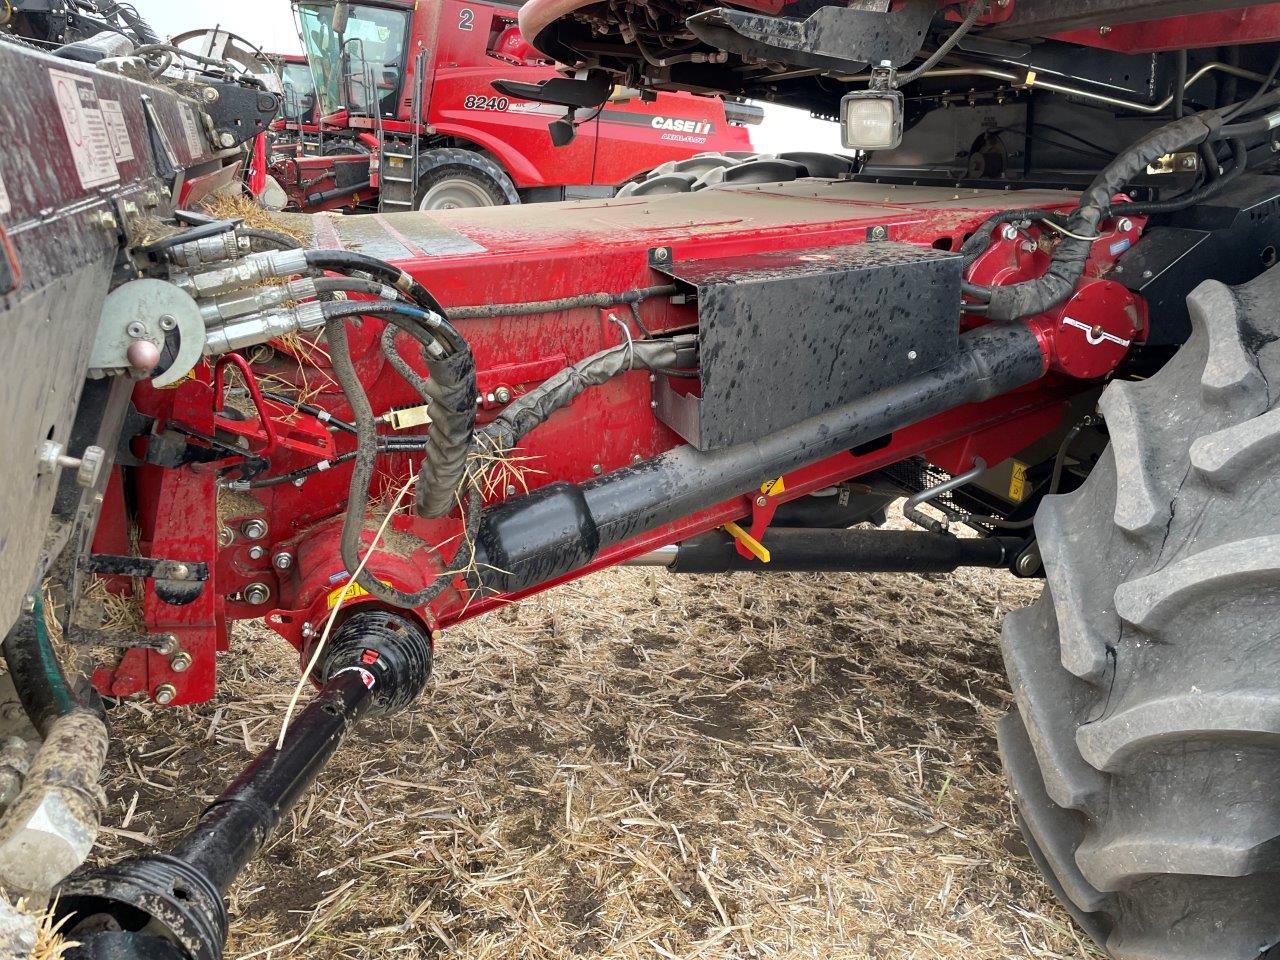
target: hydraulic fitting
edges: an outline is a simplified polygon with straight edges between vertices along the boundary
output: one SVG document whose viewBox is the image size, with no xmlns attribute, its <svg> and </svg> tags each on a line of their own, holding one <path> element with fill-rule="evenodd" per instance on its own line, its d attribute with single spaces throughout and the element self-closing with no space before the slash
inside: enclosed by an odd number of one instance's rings
<svg viewBox="0 0 1280 960">
<path fill-rule="evenodd" d="M 231 260 L 250 252 L 250 238 L 239 236 L 235 230 L 226 232 L 175 246 L 167 251 L 168 259 L 177 265 L 189 268 Z"/>
<path fill-rule="evenodd" d="M 312 278 L 299 278 L 282 285 L 267 286 L 229 293 L 199 302 L 200 311 L 207 327 L 213 327 L 243 316 L 263 312 L 288 301 L 303 301 L 313 299 L 317 294 L 315 282 Z"/>
<path fill-rule="evenodd" d="M 234 264 L 214 270 L 193 274 L 176 274 L 170 280 L 185 292 L 198 299 L 213 297 L 232 291 L 254 286 L 265 280 L 294 276 L 307 270 L 306 252 L 302 250 L 285 250 L 253 254 Z"/>
<path fill-rule="evenodd" d="M 297 332 L 305 332 L 321 328 L 325 322 L 321 302 L 310 302 L 291 308 L 239 319 L 207 332 L 205 351 L 206 356 L 214 356 L 263 343 L 278 337 Z"/>
</svg>

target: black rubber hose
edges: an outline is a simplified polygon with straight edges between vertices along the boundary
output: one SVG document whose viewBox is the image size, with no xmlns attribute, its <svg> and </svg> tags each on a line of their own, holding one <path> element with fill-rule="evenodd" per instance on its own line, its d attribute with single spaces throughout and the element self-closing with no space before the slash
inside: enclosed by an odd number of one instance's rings
<svg viewBox="0 0 1280 960">
<path fill-rule="evenodd" d="M 290 235 L 279 231 L 257 228 L 241 228 L 236 231 L 241 236 L 246 237 L 251 240 L 258 240 L 278 248 L 299 250 L 304 249 L 304 245 Z"/>
<path fill-rule="evenodd" d="M 359 271 L 384 281 L 400 290 L 416 303 L 438 314 L 443 318 L 447 315 L 445 310 L 426 288 L 406 272 L 386 262 L 370 256 L 349 251 L 315 250 L 306 252 L 307 265 L 340 273 Z M 461 337 L 450 327 L 453 336 L 461 343 Z"/>
<path fill-rule="evenodd" d="M 371 296 L 381 299 L 391 299 L 399 295 L 398 291 L 388 285 L 378 281 L 355 277 L 321 277 L 314 281 L 317 294 L 321 296 L 334 293 L 357 293 Z"/>
<path fill-rule="evenodd" d="M 49 638 L 40 595 L 37 591 L 32 612 L 21 616 L 6 636 L 2 644 L 3 654 L 19 699 L 30 720 L 42 736 L 46 736 L 56 720 L 70 713 L 79 703 L 66 678 Z"/>
<path fill-rule="evenodd" d="M 529 315 L 580 308 L 605 308 L 613 306 L 634 304 L 653 297 L 674 295 L 679 291 L 675 285 L 665 285 L 631 290 L 619 294 L 601 293 L 584 294 L 542 301 L 451 307 L 445 312 L 450 320 L 483 319 L 507 316 Z"/>
<path fill-rule="evenodd" d="M 1194 191 L 1166 201 L 1155 201 L 1117 204 L 1109 209 L 1108 215 L 1143 216 L 1179 212 L 1218 196 L 1236 179 L 1244 173 L 1248 165 L 1248 149 L 1244 139 L 1234 138 L 1230 141 L 1233 148 L 1233 166 L 1220 176 L 1210 181 Z"/>
<path fill-rule="evenodd" d="M 900 75 L 897 80 L 898 86 L 904 86 L 920 78 L 948 55 L 971 29 L 976 23 L 986 5 L 984 0 L 971 0 L 969 8 L 963 21 L 927 60 L 907 73 Z"/>
</svg>

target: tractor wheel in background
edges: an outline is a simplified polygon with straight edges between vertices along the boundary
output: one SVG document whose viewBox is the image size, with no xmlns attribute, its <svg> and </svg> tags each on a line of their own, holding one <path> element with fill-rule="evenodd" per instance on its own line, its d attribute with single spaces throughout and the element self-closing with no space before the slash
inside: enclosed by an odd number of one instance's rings
<svg viewBox="0 0 1280 960">
<path fill-rule="evenodd" d="M 806 177 L 834 178 L 854 174 L 860 168 L 857 160 L 835 154 L 800 152 L 775 155 L 737 152 L 716 153 L 708 152 L 677 161 L 670 161 L 634 177 L 619 188 L 617 197 L 642 196 L 693 192 L 723 183 L 752 184 L 787 182 Z"/>
<path fill-rule="evenodd" d="M 1001 644 L 1017 709 L 999 725 L 1000 748 L 1029 847 L 1054 889 L 1084 928 L 1118 960 L 1250 960 L 1265 955 L 1280 941 L 1280 527 L 1280 268 L 1240 288 L 1206 282 L 1190 296 L 1193 337 L 1157 375 L 1143 382 L 1114 382 L 1101 397 L 1112 445 L 1079 491 L 1045 499 L 1035 524 L 1048 582 L 1039 602 L 1006 618 Z"/>
<path fill-rule="evenodd" d="M 521 201 L 513 183 L 500 166 L 483 154 L 467 150 L 447 148 L 424 151 L 419 159 L 420 169 L 417 193 L 417 209 L 422 210 L 444 210 L 517 204 Z"/>
</svg>

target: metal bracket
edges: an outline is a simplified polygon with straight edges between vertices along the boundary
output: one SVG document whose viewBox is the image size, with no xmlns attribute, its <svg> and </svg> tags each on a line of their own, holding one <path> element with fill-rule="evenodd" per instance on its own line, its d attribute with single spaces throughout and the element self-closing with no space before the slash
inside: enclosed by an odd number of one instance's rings
<svg viewBox="0 0 1280 960">
<path fill-rule="evenodd" d="M 673 262 L 673 252 L 671 247 L 658 247 L 650 248 L 647 253 L 648 265 L 652 268 L 664 272 L 669 270 Z"/>
<path fill-rule="evenodd" d="M 157 279 L 139 279 L 124 284 L 110 293 L 104 303 L 98 330 L 89 364 L 90 376 L 97 377 L 127 372 L 137 377 L 149 376 L 163 361 L 171 334 L 177 338 L 177 351 L 167 366 L 152 382 L 154 387 L 164 387 L 177 382 L 191 370 L 202 355 L 205 343 L 205 325 L 198 306 L 191 296 L 172 284 Z"/>
<path fill-rule="evenodd" d="M 97 574 L 147 578 L 153 580 L 157 597 L 166 604 L 177 606 L 189 604 L 200 597 L 209 578 L 209 568 L 206 562 L 190 562 L 167 559 L 99 554 L 93 554 L 82 559 L 79 566 L 84 571 Z"/>
<path fill-rule="evenodd" d="M 889 62 L 898 67 L 909 62 L 922 48 L 927 30 L 939 7 L 934 0 L 909 0 L 903 8 L 890 12 L 834 6 L 822 6 L 804 21 L 721 7 L 688 17 L 685 24 L 700 39 L 716 48 L 747 57 L 781 60 L 792 66 L 846 73 L 861 71 L 867 64 Z"/>
</svg>

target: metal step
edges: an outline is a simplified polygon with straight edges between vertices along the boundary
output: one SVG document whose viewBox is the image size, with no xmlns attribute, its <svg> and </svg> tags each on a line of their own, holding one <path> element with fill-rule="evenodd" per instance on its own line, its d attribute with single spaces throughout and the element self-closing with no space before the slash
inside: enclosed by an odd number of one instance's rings
<svg viewBox="0 0 1280 960">
<path fill-rule="evenodd" d="M 385 195 L 380 197 L 380 201 L 382 205 L 394 205 L 399 206 L 412 207 L 413 203 L 409 201 L 396 200 L 388 198 Z"/>
<path fill-rule="evenodd" d="M 383 174 L 381 178 L 383 182 L 404 183 L 409 184 L 413 183 L 413 178 L 405 178 L 387 175 L 388 174 Z"/>
<path fill-rule="evenodd" d="M 383 155 L 385 157 L 397 158 L 411 160 L 412 158 L 412 154 L 399 153 L 390 151 L 384 150 Z"/>
</svg>

